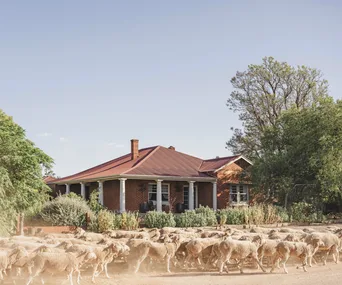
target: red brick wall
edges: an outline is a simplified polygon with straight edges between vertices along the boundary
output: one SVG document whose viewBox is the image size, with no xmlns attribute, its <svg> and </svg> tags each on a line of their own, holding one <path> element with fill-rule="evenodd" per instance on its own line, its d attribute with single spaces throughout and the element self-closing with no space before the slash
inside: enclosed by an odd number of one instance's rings
<svg viewBox="0 0 342 285">
<path fill-rule="evenodd" d="M 225 208 L 229 206 L 229 202 L 230 184 L 241 184 L 240 177 L 241 172 L 248 167 L 250 165 L 243 160 L 241 160 L 227 166 L 219 171 L 217 172 L 218 183 L 217 187 L 218 187 L 217 191 L 218 195 L 217 203 L 218 209 L 220 209 Z M 249 181 L 245 181 L 246 184 Z M 248 190 L 249 192 L 249 188 L 248 186 Z"/>
<path fill-rule="evenodd" d="M 198 182 L 196 184 L 198 188 L 198 204 L 204 206 L 208 206 L 212 208 L 213 204 L 212 193 L 213 188 L 213 184 L 209 182 Z"/>
</svg>

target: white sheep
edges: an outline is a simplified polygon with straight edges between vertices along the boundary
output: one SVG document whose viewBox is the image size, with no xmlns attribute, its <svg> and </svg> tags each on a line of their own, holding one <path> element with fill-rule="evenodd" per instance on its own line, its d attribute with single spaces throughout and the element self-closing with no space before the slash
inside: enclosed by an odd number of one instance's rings
<svg viewBox="0 0 342 285">
<path fill-rule="evenodd" d="M 271 274 L 274 271 L 276 262 L 280 259 L 281 262 L 282 260 L 283 268 L 285 273 L 289 273 L 286 267 L 286 263 L 290 257 L 290 256 L 294 256 L 300 258 L 304 272 L 307 272 L 306 267 L 308 258 L 313 255 L 313 248 L 309 245 L 303 242 L 296 242 L 282 241 L 280 242 L 279 242 L 276 248 L 277 252 L 273 261 L 273 265 L 271 271 L 270 270 Z"/>
<path fill-rule="evenodd" d="M 257 248 L 256 244 L 249 241 L 244 241 L 234 240 L 230 238 L 230 237 L 223 241 L 219 244 L 220 256 L 219 268 L 219 272 L 221 275 L 223 271 L 223 267 L 226 263 L 229 264 L 231 258 L 238 260 L 237 266 L 243 274 L 243 263 L 247 257 L 251 257 L 259 266 L 264 273 L 265 271 L 262 265 L 259 261 L 257 253 Z M 225 268 L 228 274 L 228 267 Z"/>
</svg>

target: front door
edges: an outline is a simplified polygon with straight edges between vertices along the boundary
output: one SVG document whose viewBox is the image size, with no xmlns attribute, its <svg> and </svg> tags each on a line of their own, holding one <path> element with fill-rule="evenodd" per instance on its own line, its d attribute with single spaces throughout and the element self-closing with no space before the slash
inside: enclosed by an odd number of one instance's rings
<svg viewBox="0 0 342 285">
<path fill-rule="evenodd" d="M 183 189 L 183 199 L 184 209 L 187 210 L 189 209 L 189 186 L 184 186 Z M 194 208 L 197 208 L 198 206 L 198 189 L 196 185 L 194 187 L 194 200 L 193 198 L 194 204 Z"/>
</svg>

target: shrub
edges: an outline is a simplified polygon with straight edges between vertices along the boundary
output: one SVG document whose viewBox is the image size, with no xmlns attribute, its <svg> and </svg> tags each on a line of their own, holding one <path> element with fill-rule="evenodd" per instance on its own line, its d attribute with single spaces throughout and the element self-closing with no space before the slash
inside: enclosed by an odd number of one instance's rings
<svg viewBox="0 0 342 285">
<path fill-rule="evenodd" d="M 92 232 L 99 232 L 98 216 L 93 213 L 90 213 L 89 222 L 87 226 L 87 229 Z"/>
<path fill-rule="evenodd" d="M 176 222 L 173 214 L 172 213 L 158 212 L 154 211 L 150 211 L 146 213 L 145 218 L 145 223 L 146 227 L 151 228 L 157 228 L 170 227 L 174 227 L 176 226 Z"/>
<path fill-rule="evenodd" d="M 6 205 L 5 201 L 0 201 L 0 237 L 5 236 L 11 235 L 11 234 L 15 233 L 16 227 L 16 220 L 18 215 L 14 209 L 10 205 Z"/>
<path fill-rule="evenodd" d="M 206 220 L 206 226 L 213 226 L 217 225 L 217 220 L 215 211 L 207 206 L 205 206 L 207 207 L 201 206 L 195 210 L 196 215 L 197 214 L 201 214 L 205 216 Z"/>
<path fill-rule="evenodd" d="M 139 228 L 139 221 L 140 223 L 139 213 L 137 212 L 125 212 L 123 213 L 114 215 L 113 224 L 113 229 L 134 230 L 138 228 Z"/>
<path fill-rule="evenodd" d="M 288 213 L 286 209 L 282 207 L 278 206 L 274 206 L 276 209 L 277 214 L 279 218 L 279 222 L 289 222 L 290 220 L 289 214 Z"/>
<path fill-rule="evenodd" d="M 86 222 L 86 213 L 91 212 L 91 211 L 85 200 L 78 196 L 69 194 L 70 195 L 65 195 L 59 196 L 51 201 L 45 203 L 40 214 L 44 221 L 51 223 L 52 225 L 65 226 L 84 226 Z"/>
<path fill-rule="evenodd" d="M 237 225 L 238 224 L 244 224 L 246 219 L 245 212 L 246 211 L 240 208 L 229 208 L 227 209 L 222 209 L 218 211 L 219 215 L 221 216 L 225 216 L 226 218 L 226 223 L 229 224 Z M 247 217 L 248 219 L 248 216 Z"/>
<path fill-rule="evenodd" d="M 99 203 L 99 191 L 97 190 L 95 190 L 90 193 L 90 197 L 88 203 L 88 204 L 90 208 L 94 213 L 98 213 L 102 210 L 106 208 L 105 207 Z"/>
<path fill-rule="evenodd" d="M 114 219 L 113 214 L 109 211 L 104 209 L 99 211 L 97 216 L 98 228 L 98 232 L 102 233 L 103 232 L 113 229 L 113 223 Z"/>
<path fill-rule="evenodd" d="M 177 227 L 202 227 L 207 225 L 207 219 L 204 213 L 196 213 L 195 210 L 188 210 L 183 213 L 182 213 L 175 218 Z"/>
<path fill-rule="evenodd" d="M 324 222 L 327 218 L 323 215 L 322 211 L 317 210 L 313 205 L 305 202 L 299 202 L 293 204 L 290 210 L 291 214 L 291 217 L 293 221 L 302 222 L 307 222 L 311 223 L 316 222 Z"/>
</svg>

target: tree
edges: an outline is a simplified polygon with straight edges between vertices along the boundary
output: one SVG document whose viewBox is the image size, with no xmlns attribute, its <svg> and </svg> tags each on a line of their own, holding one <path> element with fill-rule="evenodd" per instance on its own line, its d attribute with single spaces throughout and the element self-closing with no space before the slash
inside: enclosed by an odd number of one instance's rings
<svg viewBox="0 0 342 285">
<path fill-rule="evenodd" d="M 305 201 L 310 203 L 319 205 L 323 202 L 340 202 L 342 195 L 342 101 L 334 102 L 333 98 L 327 98 L 318 102 L 319 104 L 299 110 L 295 107 L 283 112 L 275 122 L 264 130 L 261 137 L 261 146 L 260 157 L 256 159 L 252 171 L 253 183 L 260 192 L 272 201 L 277 201 L 285 205 L 289 202 Z"/>
<path fill-rule="evenodd" d="M 34 143 L 27 139 L 25 133 L 24 129 L 15 123 L 12 118 L 0 110 L 0 202 L 0 211 L 2 218 L 5 214 L 6 219 L 2 225 L 2 230 L 9 231 L 11 224 L 9 223 L 16 214 L 22 214 L 37 207 L 47 200 L 49 188 L 43 183 L 42 174 L 43 169 L 50 169 L 54 161 L 41 150 L 34 145 Z"/>
<path fill-rule="evenodd" d="M 243 125 L 243 130 L 239 129 L 233 129 L 234 132 L 232 137 L 227 143 L 227 148 L 231 150 L 235 154 L 242 154 L 252 159 L 260 157 L 260 151 L 262 151 L 261 141 L 261 137 L 266 129 L 270 126 L 275 126 L 277 120 L 283 111 L 294 108 L 300 110 L 316 105 L 322 99 L 328 96 L 328 82 L 322 78 L 322 73 L 316 69 L 303 66 L 293 67 L 284 62 L 279 62 L 271 57 L 264 57 L 261 65 L 249 65 L 247 70 L 243 72 L 237 72 L 235 76 L 231 80 L 234 90 L 227 101 L 227 106 L 232 110 L 239 113 L 239 118 Z"/>
</svg>

